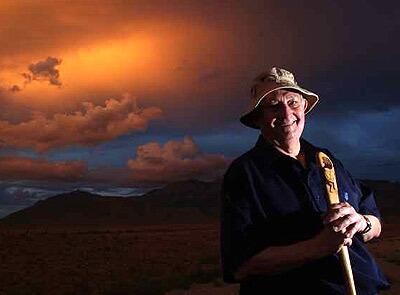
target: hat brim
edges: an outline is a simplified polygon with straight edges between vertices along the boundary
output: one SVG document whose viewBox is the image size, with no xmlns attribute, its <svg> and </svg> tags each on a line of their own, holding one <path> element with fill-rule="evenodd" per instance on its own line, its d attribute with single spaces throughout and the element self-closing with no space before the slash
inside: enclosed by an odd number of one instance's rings
<svg viewBox="0 0 400 295">
<path fill-rule="evenodd" d="M 318 95 L 312 92 L 300 87 L 296 86 L 279 86 L 267 92 L 262 94 L 260 97 L 253 100 L 253 104 L 251 105 L 249 110 L 244 113 L 240 118 L 240 122 L 246 126 L 252 128 L 256 129 L 260 129 L 258 125 L 255 122 L 255 111 L 266 96 L 271 93 L 278 90 L 285 89 L 295 90 L 295 92 L 300 92 L 303 96 L 308 102 L 307 106 L 305 110 L 305 114 L 309 113 L 314 106 L 316 105 L 319 100 Z"/>
</svg>

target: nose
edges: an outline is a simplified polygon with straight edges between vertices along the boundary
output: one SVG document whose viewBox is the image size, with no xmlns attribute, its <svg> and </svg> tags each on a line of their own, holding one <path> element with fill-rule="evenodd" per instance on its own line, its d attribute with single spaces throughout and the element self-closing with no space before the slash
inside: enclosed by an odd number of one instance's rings
<svg viewBox="0 0 400 295">
<path fill-rule="evenodd" d="M 284 119 L 289 119 L 291 116 L 293 112 L 293 110 L 285 103 L 280 103 L 279 106 L 278 110 L 278 114 L 279 118 Z"/>
</svg>

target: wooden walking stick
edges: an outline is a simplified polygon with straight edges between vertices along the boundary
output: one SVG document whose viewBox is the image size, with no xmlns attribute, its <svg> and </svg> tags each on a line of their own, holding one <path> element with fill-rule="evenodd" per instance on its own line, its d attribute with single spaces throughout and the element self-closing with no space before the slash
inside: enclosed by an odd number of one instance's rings
<svg viewBox="0 0 400 295">
<path fill-rule="evenodd" d="M 318 152 L 317 157 L 317 162 L 324 172 L 326 188 L 326 194 L 327 200 L 329 205 L 335 204 L 340 202 L 339 200 L 338 189 L 334 167 L 332 162 L 326 154 L 322 152 Z M 339 252 L 340 259 L 344 273 L 348 292 L 349 295 L 356 295 L 356 291 L 354 281 L 348 250 L 347 246 L 342 246 Z"/>
</svg>

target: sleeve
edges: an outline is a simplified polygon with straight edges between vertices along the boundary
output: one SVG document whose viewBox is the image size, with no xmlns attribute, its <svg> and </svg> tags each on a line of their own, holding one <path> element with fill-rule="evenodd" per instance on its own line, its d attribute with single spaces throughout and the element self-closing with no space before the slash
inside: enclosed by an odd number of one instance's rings
<svg viewBox="0 0 400 295">
<path fill-rule="evenodd" d="M 220 238 L 221 263 L 224 281 L 228 283 L 238 283 L 234 278 L 234 274 L 240 265 L 258 252 L 264 248 L 265 244 L 264 240 L 266 235 L 258 234 L 255 226 L 250 199 L 251 190 L 247 179 L 243 170 L 236 168 L 232 168 L 226 173 L 223 181 L 221 193 Z"/>
<path fill-rule="evenodd" d="M 375 199 L 374 192 L 361 181 L 356 181 L 357 184 L 360 191 L 362 195 L 361 200 L 359 206 L 359 213 L 365 215 L 373 215 L 377 217 L 379 219 L 381 219 L 381 215 L 377 206 Z"/>
<path fill-rule="evenodd" d="M 358 213 L 365 215 L 373 215 L 380 219 L 381 219 L 381 215 L 377 206 L 375 199 L 374 192 L 367 186 L 361 181 L 355 179 L 348 170 L 345 169 L 343 165 L 339 160 L 335 159 L 337 165 L 340 169 L 345 184 L 346 184 L 353 189 L 359 197 L 357 199 Z"/>
</svg>

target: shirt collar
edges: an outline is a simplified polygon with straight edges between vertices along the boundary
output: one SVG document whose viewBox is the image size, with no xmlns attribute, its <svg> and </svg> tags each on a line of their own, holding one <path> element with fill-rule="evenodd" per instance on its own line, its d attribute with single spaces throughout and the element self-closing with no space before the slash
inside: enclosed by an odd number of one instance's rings
<svg viewBox="0 0 400 295">
<path fill-rule="evenodd" d="M 289 156 L 284 154 L 278 150 L 267 140 L 260 134 L 254 148 L 270 159 L 270 161 L 274 161 L 286 158 L 293 159 Z M 315 163 L 315 156 L 318 149 L 310 143 L 304 139 L 300 138 L 301 151 L 305 152 L 307 164 Z"/>
</svg>

